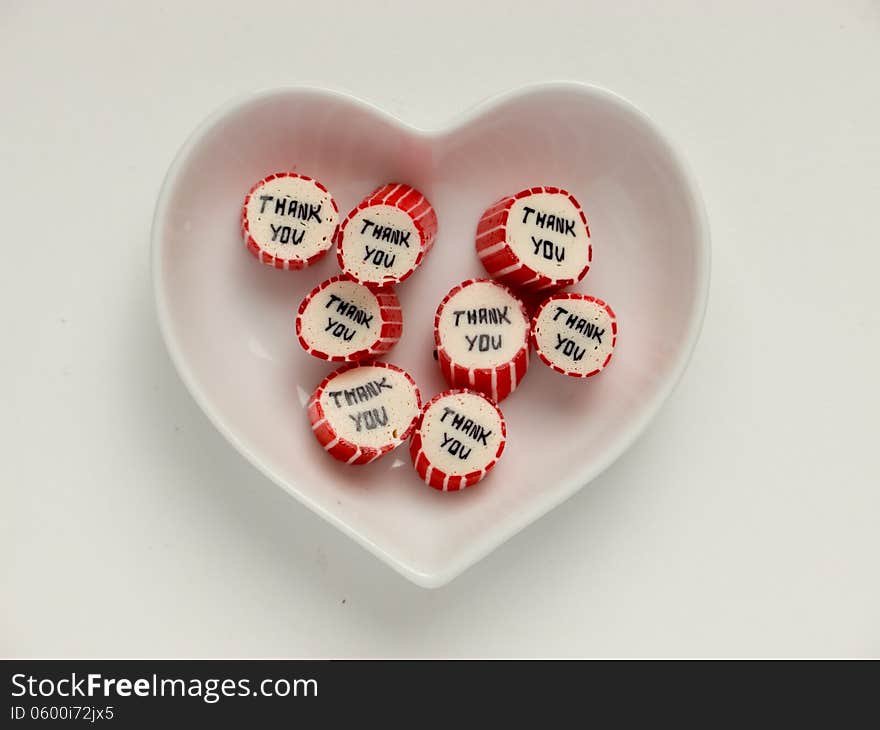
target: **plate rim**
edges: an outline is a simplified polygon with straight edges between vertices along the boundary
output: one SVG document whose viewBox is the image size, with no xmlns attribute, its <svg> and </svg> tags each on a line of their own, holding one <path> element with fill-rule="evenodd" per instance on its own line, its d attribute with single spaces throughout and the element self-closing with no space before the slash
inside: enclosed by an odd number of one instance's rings
<svg viewBox="0 0 880 730">
<path fill-rule="evenodd" d="M 642 434 L 678 385 L 692 357 L 705 320 L 711 274 L 711 234 L 704 200 L 690 163 L 652 118 L 623 96 L 597 85 L 576 81 L 548 81 L 526 84 L 489 97 L 452 117 L 446 124 L 432 128 L 417 127 L 374 104 L 347 92 L 314 85 L 295 85 L 275 87 L 238 95 L 221 105 L 199 123 L 176 152 L 162 182 L 154 211 L 150 234 L 152 287 L 160 333 L 171 360 L 184 386 L 218 432 L 257 470 L 300 502 L 412 582 L 425 588 L 438 588 L 448 583 L 492 552 L 522 530 L 577 493 L 615 462 Z M 412 136 L 430 140 L 451 134 L 498 107 L 519 98 L 552 89 L 589 96 L 596 96 L 637 116 L 654 135 L 679 170 L 696 216 L 698 246 L 696 300 L 679 355 L 665 384 L 654 396 L 640 419 L 609 447 L 602 456 L 583 470 L 561 482 L 555 493 L 538 502 L 534 508 L 502 528 L 485 536 L 444 567 L 434 572 L 419 569 L 385 550 L 331 511 L 326 509 L 285 479 L 254 453 L 217 412 L 192 371 L 170 326 L 169 306 L 162 284 L 162 253 L 161 236 L 175 183 L 192 150 L 215 124 L 237 108 L 276 96 L 295 94 L 309 94 L 342 100 L 371 113 Z"/>
</svg>

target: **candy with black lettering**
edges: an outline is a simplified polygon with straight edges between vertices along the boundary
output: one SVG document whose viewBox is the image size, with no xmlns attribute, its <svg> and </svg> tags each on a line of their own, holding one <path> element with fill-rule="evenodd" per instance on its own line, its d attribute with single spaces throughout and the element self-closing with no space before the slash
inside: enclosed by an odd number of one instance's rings
<svg viewBox="0 0 880 730">
<path fill-rule="evenodd" d="M 576 293 L 561 293 L 550 297 L 537 308 L 532 321 L 532 344 L 540 360 L 557 372 L 573 377 L 583 378 L 595 376 L 610 363 L 617 339 L 617 321 L 614 311 L 606 302 L 595 297 Z"/>
<path fill-rule="evenodd" d="M 473 485 L 482 480 L 495 465 L 501 456 L 506 442 L 506 425 L 504 417 L 496 405 L 484 395 L 473 391 L 457 389 L 442 393 L 431 400 L 423 410 L 410 444 L 410 454 L 416 471 L 427 485 L 443 491 L 457 491 Z"/>
<path fill-rule="evenodd" d="M 580 281 L 588 272 L 592 258 L 590 233 L 586 218 L 577 200 L 565 190 L 555 187 L 534 187 L 501 199 L 486 210 L 478 223 L 476 241 L 477 253 L 486 271 L 493 277 L 514 288 L 532 292 L 553 292 Z"/>
<path fill-rule="evenodd" d="M 279 269 L 297 270 L 311 265 L 324 256 L 333 244 L 338 227 L 339 214 L 337 204 L 325 186 L 312 178 L 292 172 L 280 172 L 268 176 L 255 184 L 245 198 L 241 218 L 242 235 L 248 250 L 261 262 Z"/>
<path fill-rule="evenodd" d="M 408 185 L 390 182 L 377 189 L 350 212 L 340 227 L 337 246 L 337 257 L 340 268 L 359 282 L 381 286 L 398 283 L 408 278 L 422 262 L 433 244 L 437 229 L 437 216 L 431 205 L 422 193 Z"/>
<path fill-rule="evenodd" d="M 522 303 L 508 287 L 489 279 L 471 279 L 453 288 L 441 302 L 435 315 L 434 332 L 436 352 L 441 371 L 449 385 L 454 388 L 466 388 L 484 393 L 499 403 L 514 390 L 526 374 L 529 357 L 529 319 Z"/>
<path fill-rule="evenodd" d="M 411 376 L 401 368 L 388 363 L 378 363 L 343 366 L 323 380 L 311 396 L 307 408 L 312 430 L 321 446 L 333 457 L 348 464 L 362 465 L 372 462 L 395 448 L 408 439 L 414 428 L 421 409 L 421 398 L 419 390 Z"/>
<path fill-rule="evenodd" d="M 296 319 L 296 333 L 300 344 L 308 354 L 324 360 L 340 362 L 358 362 L 376 357 L 390 350 L 400 339 L 403 329 L 402 309 L 398 298 L 391 287 L 373 289 L 342 274 L 328 279 L 311 291 L 301 302 Z"/>
</svg>

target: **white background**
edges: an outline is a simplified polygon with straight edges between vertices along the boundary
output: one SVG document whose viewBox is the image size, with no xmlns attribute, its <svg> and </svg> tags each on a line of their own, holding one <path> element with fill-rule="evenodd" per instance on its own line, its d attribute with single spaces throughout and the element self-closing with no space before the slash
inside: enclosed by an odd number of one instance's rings
<svg viewBox="0 0 880 730">
<path fill-rule="evenodd" d="M 661 11 L 648 2 L 488 2 L 30 3 L 5 1 L 0 4 L 0 202 L 4 222 L 0 284 L 0 654 L 18 656 L 517 656 L 880 655 L 880 298 L 880 5 L 875 2 L 674 2 Z M 550 79 L 584 80 L 615 90 L 651 114 L 690 159 L 704 193 L 713 234 L 713 280 L 703 336 L 681 385 L 643 438 L 602 477 L 445 588 L 431 592 L 411 585 L 259 475 L 215 432 L 178 381 L 158 333 L 150 288 L 149 226 L 161 179 L 178 146 L 203 117 L 230 97 L 259 88 L 310 82 L 352 92 L 420 126 L 436 126 L 487 96 L 524 83 Z"/>
</svg>

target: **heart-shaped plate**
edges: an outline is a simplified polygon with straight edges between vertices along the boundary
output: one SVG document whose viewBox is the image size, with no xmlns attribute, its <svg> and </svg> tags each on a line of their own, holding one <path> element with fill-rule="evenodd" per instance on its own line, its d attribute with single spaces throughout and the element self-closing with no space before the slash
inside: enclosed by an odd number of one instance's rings
<svg viewBox="0 0 880 730">
<path fill-rule="evenodd" d="M 366 103 L 340 93 L 310 88 L 273 89 L 230 103 L 208 118 L 183 146 L 169 170 L 158 200 L 152 233 L 154 286 L 160 324 L 171 356 L 186 386 L 218 430 L 264 474 L 414 582 L 427 587 L 441 586 L 589 482 L 628 447 L 655 414 L 683 371 L 698 336 L 707 297 L 710 252 L 708 228 L 701 198 L 684 162 L 645 114 L 611 92 L 575 83 L 551 83 L 526 88 L 487 101 L 443 130 L 418 130 Z M 440 493 L 419 482 L 404 446 L 367 467 L 349 467 L 328 457 L 313 438 L 304 409 L 307 397 L 332 367 L 303 353 L 294 334 L 294 314 L 303 295 L 338 270 L 334 255 L 303 271 L 276 270 L 258 263 L 240 241 L 239 216 L 244 195 L 256 180 L 279 170 L 294 170 L 320 179 L 333 192 L 343 215 L 379 184 L 405 181 L 426 193 L 439 215 L 438 239 L 422 267 L 397 289 L 404 309 L 404 336 L 386 359 L 412 372 L 426 400 L 446 387 L 432 355 L 432 319 L 438 303 L 450 288 L 466 278 L 485 275 L 474 251 L 475 224 L 485 208 L 501 196 L 530 186 L 551 185 L 569 189 L 582 203 L 592 232 L 593 267 L 576 289 L 606 299 L 617 312 L 620 333 L 612 364 L 598 376 L 584 381 L 558 375 L 534 358 L 524 382 L 501 406 L 508 421 L 508 449 L 494 472 L 482 483 L 461 493 Z"/>
</svg>

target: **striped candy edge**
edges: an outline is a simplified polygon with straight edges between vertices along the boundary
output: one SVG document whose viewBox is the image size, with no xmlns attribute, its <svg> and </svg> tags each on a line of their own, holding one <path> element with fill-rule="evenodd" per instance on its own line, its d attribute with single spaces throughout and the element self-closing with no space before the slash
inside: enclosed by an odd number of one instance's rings
<svg viewBox="0 0 880 730">
<path fill-rule="evenodd" d="M 300 345 L 309 355 L 331 362 L 363 362 L 386 353 L 398 343 L 403 331 L 403 314 L 401 304 L 392 287 L 377 289 L 361 284 L 348 274 L 343 273 L 332 277 L 321 283 L 305 296 L 299 306 L 295 322 L 296 335 Z M 313 348 L 305 339 L 302 332 L 302 317 L 310 301 L 327 287 L 339 281 L 349 281 L 365 287 L 377 300 L 379 307 L 379 314 L 382 324 L 377 339 L 368 347 L 346 355 L 333 355 Z"/>
<path fill-rule="evenodd" d="M 476 249 L 481 262 L 489 275 L 513 287 L 532 292 L 550 292 L 572 285 L 582 280 L 589 271 L 592 261 L 592 246 L 589 226 L 584 211 L 575 197 L 563 188 L 548 186 L 525 189 L 513 195 L 504 197 L 489 207 L 478 222 L 476 234 Z M 510 209 L 517 200 L 540 193 L 557 194 L 565 195 L 574 206 L 587 231 L 587 264 L 575 278 L 555 279 L 535 271 L 517 257 L 507 240 L 506 230 Z"/>
<path fill-rule="evenodd" d="M 421 393 L 413 378 L 408 372 L 393 364 L 382 362 L 365 364 L 356 363 L 343 366 L 326 376 L 314 391 L 308 402 L 307 411 L 313 433 L 325 451 L 338 460 L 351 465 L 367 465 L 396 448 L 410 437 L 415 428 L 421 413 Z M 359 367 L 379 367 L 395 371 L 403 375 L 413 388 L 416 398 L 416 403 L 419 410 L 405 430 L 398 436 L 397 440 L 378 448 L 369 446 L 360 446 L 344 438 L 339 437 L 327 419 L 320 401 L 323 392 L 336 377 L 347 371 Z"/>
<path fill-rule="evenodd" d="M 286 177 L 301 179 L 312 183 L 320 190 L 328 195 L 333 208 L 338 217 L 339 211 L 337 203 L 331 193 L 320 181 L 305 175 L 293 172 L 278 172 L 267 176 L 253 185 L 246 195 L 241 214 L 241 233 L 247 249 L 262 263 L 278 269 L 291 270 L 300 270 L 313 264 L 325 256 L 332 246 L 338 234 L 339 226 L 338 221 L 332 234 L 328 239 L 329 243 L 326 248 L 305 259 L 284 259 L 274 256 L 263 250 L 250 233 L 249 222 L 247 216 L 247 210 L 249 202 L 254 193 L 262 186 L 275 179 Z"/>
<path fill-rule="evenodd" d="M 338 228 L 336 246 L 337 261 L 340 268 L 358 281 L 371 286 L 397 284 L 409 278 L 421 264 L 424 258 L 433 246 L 438 226 L 436 213 L 425 195 L 411 186 L 401 183 L 388 183 L 379 187 L 370 194 L 350 212 Z M 420 240 L 419 251 L 412 267 L 400 277 L 389 277 L 379 282 L 360 280 L 353 273 L 348 271 L 344 263 L 343 249 L 346 229 L 350 220 L 362 210 L 375 205 L 388 205 L 398 208 L 409 216 L 417 230 Z"/>
<path fill-rule="evenodd" d="M 532 347 L 542 362 L 555 371 L 569 377 L 586 378 L 595 376 L 607 367 L 611 360 L 617 342 L 618 330 L 616 316 L 612 308 L 603 300 L 593 296 L 574 292 L 569 292 L 552 295 L 539 305 L 532 319 L 530 336 Z M 611 350 L 602 365 L 598 368 L 588 373 L 580 373 L 566 370 L 552 362 L 538 345 L 536 334 L 536 329 L 538 320 L 545 307 L 553 301 L 570 300 L 575 299 L 593 303 L 606 311 L 611 318 L 612 334 Z"/>
<path fill-rule="evenodd" d="M 499 403 L 513 392 L 525 376 L 529 365 L 530 318 L 523 302 L 508 286 L 492 279 L 484 278 L 467 279 L 451 289 L 441 302 L 435 314 L 434 325 L 434 341 L 441 372 L 449 385 L 454 388 L 463 388 L 479 392 Z M 510 360 L 491 368 L 467 368 L 457 365 L 443 345 L 440 338 L 440 321 L 443 310 L 450 299 L 463 289 L 475 283 L 489 283 L 502 289 L 518 303 L 524 319 L 527 325 L 523 345 Z"/>
<path fill-rule="evenodd" d="M 459 491 L 478 483 L 494 468 L 504 451 L 507 436 L 506 421 L 498 405 L 482 393 L 468 389 L 456 388 L 439 393 L 423 407 L 410 442 L 410 454 L 414 468 L 424 482 L 429 486 L 440 491 Z M 432 465 L 423 450 L 420 430 L 425 414 L 441 398 L 464 393 L 476 395 L 487 401 L 495 410 L 499 417 L 501 426 L 501 439 L 496 453 L 491 461 L 483 468 L 464 475 L 451 475 Z"/>
</svg>

